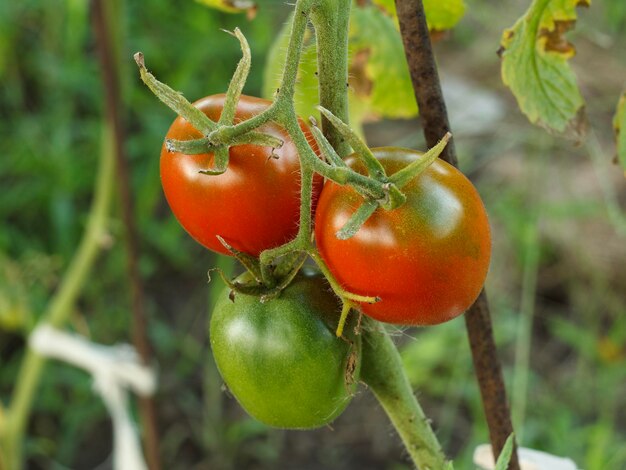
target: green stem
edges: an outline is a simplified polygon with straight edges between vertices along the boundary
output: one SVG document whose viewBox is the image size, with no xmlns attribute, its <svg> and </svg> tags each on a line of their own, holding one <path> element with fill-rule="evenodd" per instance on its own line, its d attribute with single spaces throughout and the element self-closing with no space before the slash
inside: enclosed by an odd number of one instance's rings
<svg viewBox="0 0 626 470">
<path fill-rule="evenodd" d="M 62 326 L 70 316 L 75 300 L 80 292 L 99 251 L 106 228 L 114 184 L 114 133 L 107 125 L 104 130 L 102 155 L 101 154 L 95 191 L 87 227 L 77 252 L 70 265 L 59 289 L 39 322 L 38 326 L 46 324 L 57 328 Z M 12 470 L 22 468 L 22 450 L 25 427 L 32 408 L 32 403 L 46 360 L 28 347 L 18 375 L 10 406 L 7 411 L 7 419 L 0 442 L 5 455 L 7 469 Z"/>
<path fill-rule="evenodd" d="M 234 119 L 237 106 L 251 67 L 251 52 L 247 41 L 239 29 L 235 27 L 233 34 L 240 42 L 242 53 L 242 57 L 231 80 L 225 99 L 221 115 L 217 125 L 232 124 Z"/>
<path fill-rule="evenodd" d="M 517 429 L 516 436 L 519 443 L 523 442 L 524 428 L 524 422 L 528 392 L 528 383 L 530 363 L 530 352 L 532 340 L 532 331 L 537 285 L 537 280 L 540 255 L 540 244 L 538 238 L 537 216 L 535 215 L 527 224 L 524 236 L 524 256 L 522 290 L 522 295 L 517 327 L 518 333 L 515 348 L 515 359 L 512 394 L 512 417 Z"/>
<path fill-rule="evenodd" d="M 328 162 L 335 166 L 340 167 L 347 167 L 346 163 L 344 162 L 324 136 L 322 132 L 317 126 L 317 124 L 312 117 L 312 123 L 311 130 L 314 137 L 323 155 L 324 155 Z"/>
<path fill-rule="evenodd" d="M 402 188 L 408 184 L 412 180 L 429 167 L 440 155 L 448 143 L 452 136 L 450 132 L 447 132 L 436 145 L 430 149 L 418 159 L 399 171 L 390 176 L 389 181 L 395 184 L 398 188 Z"/>
<path fill-rule="evenodd" d="M 356 234 L 361 227 L 376 210 L 379 206 L 376 201 L 365 201 L 352 215 L 340 230 L 335 233 L 336 237 L 341 240 L 347 240 Z"/>
<path fill-rule="evenodd" d="M 399 353 L 389 336 L 381 326 L 371 320 L 364 318 L 366 322 L 363 329 L 363 355 L 361 373 L 361 380 L 368 385 L 385 410 L 401 438 L 415 465 L 422 470 L 438 470 L 451 468 L 451 463 L 447 462 L 437 439 L 430 425 L 430 421 L 426 417 L 416 398 L 405 374 Z"/>
<path fill-rule="evenodd" d="M 380 298 L 355 294 L 344 290 L 335 278 L 319 253 L 313 246 L 307 252 L 312 260 L 316 263 L 321 272 L 324 274 L 332 289 L 336 294 L 339 297 L 344 301 L 349 300 L 362 303 L 375 303 L 381 300 Z"/>
<path fill-rule="evenodd" d="M 139 51 L 133 56 L 139 68 L 141 79 L 159 99 L 171 109 L 191 123 L 193 127 L 205 135 L 216 128 L 217 124 L 209 119 L 204 113 L 194 106 L 180 94 L 165 84 L 157 80 L 146 68 L 143 54 Z"/>
<path fill-rule="evenodd" d="M 286 107 L 293 107 L 293 97 L 295 93 L 295 87 L 300 57 L 301 53 L 308 20 L 312 7 L 320 0 L 298 0 L 296 4 L 285 61 L 285 67 L 279 91 L 275 100 Z"/>
<path fill-rule="evenodd" d="M 322 0 L 317 7 L 313 8 L 311 17 L 316 33 L 318 60 L 319 93 L 320 105 L 331 112 L 346 124 L 349 120 L 347 87 L 348 89 L 348 41 L 351 0 Z M 322 116 L 322 128 L 326 137 L 341 157 L 347 156 L 350 152 L 350 147 L 330 123 L 325 116 Z"/>
<path fill-rule="evenodd" d="M 320 112 L 330 123 L 347 143 L 351 146 L 356 154 L 361 160 L 367 169 L 370 177 L 380 181 L 387 181 L 387 177 L 384 169 L 381 163 L 374 155 L 365 142 L 344 122 L 324 107 L 320 106 L 317 108 Z"/>
<path fill-rule="evenodd" d="M 277 111 L 276 103 L 275 103 L 261 113 L 250 118 L 235 125 L 225 126 L 221 126 L 207 135 L 209 142 L 215 145 L 227 144 L 249 132 L 254 130 L 271 120 L 276 118 Z"/>
</svg>

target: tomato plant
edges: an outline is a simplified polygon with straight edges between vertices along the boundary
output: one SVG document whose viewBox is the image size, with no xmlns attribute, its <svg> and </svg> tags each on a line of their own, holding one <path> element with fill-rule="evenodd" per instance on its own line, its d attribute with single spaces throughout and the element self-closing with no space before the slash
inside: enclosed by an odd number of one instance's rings
<svg viewBox="0 0 626 470">
<path fill-rule="evenodd" d="M 337 338 L 334 332 L 341 308 L 337 297 L 331 292 L 325 278 L 318 273 L 305 272 L 298 275 L 278 298 L 262 303 L 257 296 L 236 293 L 232 301 L 230 289 L 226 289 L 219 298 L 213 312 L 210 325 L 210 341 L 216 363 L 226 384 L 245 410 L 255 418 L 269 425 L 282 428 L 315 428 L 331 422 L 345 409 L 352 397 L 353 384 L 358 380 L 360 347 L 360 337 L 355 337 L 352 327 L 347 332 L 349 338 Z M 237 280 L 248 283 L 249 275 L 245 274 Z"/>
<path fill-rule="evenodd" d="M 395 324 L 418 325 L 438 324 L 456 317 L 468 308 L 478 296 L 488 271 L 491 247 L 489 223 L 483 204 L 475 188 L 462 173 L 442 160 L 436 160 L 432 165 L 403 188 L 408 201 L 392 211 L 378 209 L 351 239 L 341 240 L 335 235 L 363 200 L 353 188 L 328 182 L 323 189 L 316 212 L 315 233 L 318 249 L 331 271 L 345 289 L 359 294 L 377 296 L 382 300 L 374 304 L 362 304 L 362 312 L 378 320 Z M 388 174 L 393 174 L 420 157 L 420 153 L 412 150 L 391 147 L 371 149 Z M 351 156 L 346 163 L 363 174 L 364 169 L 359 160 Z"/>
<path fill-rule="evenodd" d="M 206 175 L 199 172 L 213 167 L 213 152 L 193 155 L 168 151 L 164 143 L 161 151 L 160 168 L 163 189 L 168 202 L 178 221 L 195 240 L 211 250 L 225 254 L 230 254 L 215 236 L 220 236 L 235 249 L 256 256 L 262 251 L 286 243 L 297 234 L 300 209 L 300 182 L 298 176 L 300 169 L 298 153 L 287 132 L 281 127 L 273 123 L 268 123 L 258 128 L 261 132 L 277 137 L 284 142 L 281 148 L 275 149 L 265 146 L 247 144 L 230 147 L 230 160 L 227 170 L 221 175 Z M 236 109 L 235 122 L 241 122 L 267 109 L 272 102 L 255 97 L 241 96 Z M 178 116 L 166 134 L 166 139 L 186 140 L 197 139 L 203 136 L 188 121 Z M 212 95 L 199 100 L 193 104 L 215 122 L 219 119 L 224 105 L 225 95 Z M 314 180 L 313 195 L 314 201 L 321 189 L 322 179 L 318 175 Z M 300 126 L 309 141 L 313 142 L 307 126 L 300 120 Z"/>
</svg>

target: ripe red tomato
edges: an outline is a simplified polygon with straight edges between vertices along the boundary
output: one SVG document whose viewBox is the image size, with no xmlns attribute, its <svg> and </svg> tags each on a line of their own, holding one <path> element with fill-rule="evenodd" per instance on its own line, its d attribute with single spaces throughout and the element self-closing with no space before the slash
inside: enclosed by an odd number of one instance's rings
<svg viewBox="0 0 626 470">
<path fill-rule="evenodd" d="M 203 246 L 220 253 L 229 254 L 215 236 L 220 236 L 235 249 L 256 256 L 263 250 L 279 246 L 292 239 L 297 234 L 300 208 L 299 158 L 295 146 L 284 129 L 273 123 L 267 123 L 257 130 L 277 137 L 284 141 L 284 146 L 274 151 L 278 158 L 271 158 L 271 148 L 253 145 L 238 145 L 230 148 L 230 161 L 225 173 L 217 176 L 201 174 L 200 170 L 210 169 L 213 165 L 213 153 L 190 155 L 167 151 L 164 144 L 161 151 L 160 170 L 163 189 L 167 200 L 175 216 L 188 233 Z M 237 106 L 235 122 L 240 122 L 260 113 L 270 105 L 270 101 L 242 95 Z M 178 117 L 169 129 L 166 138 L 185 140 L 200 138 L 201 134 L 182 117 Z M 194 105 L 215 121 L 219 120 L 225 99 L 224 95 L 212 95 L 197 101 Z M 322 180 L 318 175 L 314 181 L 314 202 L 321 189 Z M 307 126 L 301 120 L 300 124 L 309 142 L 315 142 Z"/>
<path fill-rule="evenodd" d="M 438 160 L 401 190 L 408 196 L 406 203 L 390 212 L 379 208 L 352 238 L 340 241 L 335 234 L 346 222 L 363 200 L 352 188 L 328 182 L 323 189 L 317 208 L 315 223 L 315 236 L 320 253 L 341 285 L 350 292 L 382 298 L 379 303 L 361 305 L 363 312 L 373 318 L 388 323 L 411 325 L 428 325 L 442 323 L 463 313 L 477 297 L 484 283 L 489 265 L 491 247 L 490 230 L 485 208 L 475 188 L 462 173 L 442 160 Z M 402 148 L 377 148 L 372 150 L 390 176 L 419 157 L 422 153 Z M 357 171 L 365 173 L 364 168 L 356 158 L 350 157 L 347 163 Z"/>
</svg>

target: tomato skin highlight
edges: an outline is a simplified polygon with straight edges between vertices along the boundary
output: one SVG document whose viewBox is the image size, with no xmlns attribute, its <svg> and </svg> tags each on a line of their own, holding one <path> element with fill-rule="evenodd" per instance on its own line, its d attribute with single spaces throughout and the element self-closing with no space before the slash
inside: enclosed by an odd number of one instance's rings
<svg viewBox="0 0 626 470">
<path fill-rule="evenodd" d="M 327 182 L 320 196 L 315 219 L 315 236 L 318 249 L 333 274 L 344 288 L 353 293 L 381 297 L 380 303 L 360 305 L 363 313 L 382 322 L 406 325 L 433 325 L 453 319 L 469 308 L 481 291 L 488 271 L 491 251 L 491 235 L 486 211 L 478 193 L 469 180 L 458 170 L 444 161 L 438 160 L 401 190 L 408 196 L 406 203 L 390 212 L 379 208 L 352 238 L 340 241 L 335 234 L 363 202 L 363 198 L 350 187 Z M 371 149 L 385 168 L 388 175 L 394 174 L 422 155 L 417 151 L 392 147 Z M 357 171 L 364 173 L 363 165 L 352 155 L 346 162 Z"/>
<path fill-rule="evenodd" d="M 298 275 L 279 297 L 264 303 L 254 296 L 235 294 L 233 302 L 229 299 L 230 289 L 225 289 L 220 296 L 214 309 L 210 324 L 210 341 L 216 363 L 224 381 L 244 409 L 257 420 L 274 427 L 294 429 L 309 429 L 326 425 L 342 413 L 352 398 L 354 386 L 346 386 L 345 372 L 353 346 L 357 355 L 357 368 L 353 375 L 354 385 L 358 381 L 361 343 L 360 336 L 354 336 L 354 321 L 346 333 L 354 345 L 334 334 L 340 311 L 339 301 L 331 291 L 327 282 L 319 273 Z"/>
<path fill-rule="evenodd" d="M 214 157 L 212 153 L 190 155 L 168 151 L 163 143 L 161 152 L 160 167 L 162 186 L 168 203 L 179 222 L 194 239 L 207 248 L 223 254 L 230 254 L 215 236 L 220 236 L 235 249 L 256 256 L 263 250 L 279 246 L 291 240 L 297 234 L 300 209 L 300 170 L 299 157 L 294 144 L 285 130 L 273 123 L 267 123 L 257 130 L 272 135 L 284 141 L 283 146 L 273 152 L 280 158 L 272 158 L 272 148 L 253 145 L 240 145 L 231 147 L 229 164 L 225 173 L 220 175 L 203 175 L 198 171 L 212 168 Z M 237 106 L 235 123 L 246 120 L 262 112 L 271 105 L 270 101 L 242 95 Z M 166 139 L 187 140 L 201 138 L 202 134 L 181 117 L 177 117 L 167 132 Z M 226 95 L 220 94 L 203 98 L 193 104 L 214 121 L 219 120 Z M 313 200 L 315 204 L 323 183 L 322 178 L 316 175 L 313 188 Z M 308 127 L 300 120 L 301 127 L 315 152 L 319 153 Z"/>
</svg>

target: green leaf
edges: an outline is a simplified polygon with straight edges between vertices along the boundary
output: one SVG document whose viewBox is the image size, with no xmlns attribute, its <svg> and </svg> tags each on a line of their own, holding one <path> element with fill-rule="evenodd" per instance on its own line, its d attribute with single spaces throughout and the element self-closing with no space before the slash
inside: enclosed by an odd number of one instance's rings
<svg viewBox="0 0 626 470">
<path fill-rule="evenodd" d="M 368 104 L 366 112 L 368 117 L 407 118 L 416 116 L 418 112 L 401 38 L 393 20 L 376 7 L 365 7 L 353 9 L 350 28 L 350 48 L 351 52 L 350 71 L 351 99 Z"/>
<path fill-rule="evenodd" d="M 209 7 L 215 9 L 228 13 L 246 13 L 250 19 L 255 16 L 257 7 L 254 2 L 247 0 L 195 0 L 199 3 Z"/>
<path fill-rule="evenodd" d="M 575 7 L 581 5 L 588 6 L 591 0 L 534 0 L 527 12 L 517 21 L 513 27 L 504 31 L 501 42 L 501 53 L 502 61 L 501 70 L 503 82 L 509 87 L 517 99 L 519 107 L 532 123 L 579 138 L 585 133 L 584 102 L 577 85 L 574 74 L 567 62 L 575 53 L 574 46 L 565 39 L 564 34 L 573 27 L 577 16 Z"/>
<path fill-rule="evenodd" d="M 452 29 L 461 19 L 464 15 L 465 11 L 465 5 L 464 0 L 423 0 L 424 9 L 429 30 L 442 31 Z M 373 0 L 373 3 L 381 9 L 387 14 L 395 19 L 396 17 L 395 0 Z"/>
<path fill-rule="evenodd" d="M 514 439 L 514 434 L 511 434 L 507 439 L 501 453 L 500 454 L 496 463 L 495 470 L 507 470 L 512 455 Z"/>
<path fill-rule="evenodd" d="M 396 11 L 395 4 L 395 0 L 373 0 L 373 2 L 372 3 L 380 8 L 386 13 L 391 16 L 395 18 L 397 16 Z"/>
<path fill-rule="evenodd" d="M 626 176 L 626 90 L 620 98 L 613 121 L 613 125 L 615 132 L 617 151 L 618 160 L 625 171 Z"/>
<path fill-rule="evenodd" d="M 452 29 L 461 19 L 464 15 L 465 11 L 465 5 L 463 0 L 423 0 L 423 3 L 429 30 L 442 31 Z"/>
</svg>

